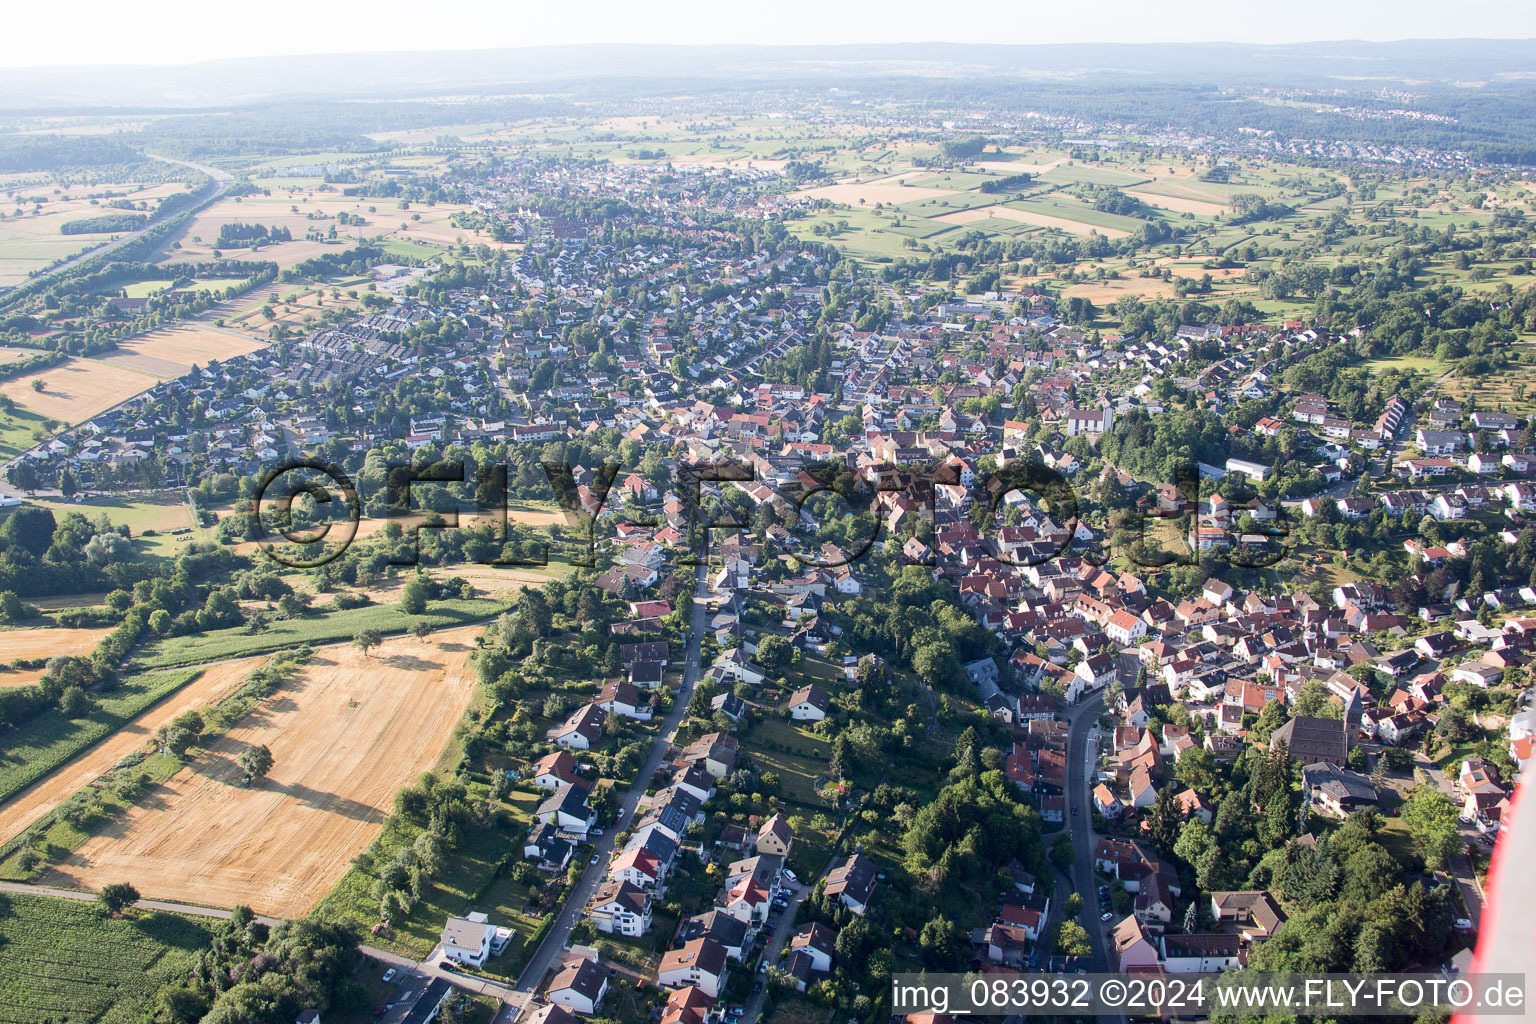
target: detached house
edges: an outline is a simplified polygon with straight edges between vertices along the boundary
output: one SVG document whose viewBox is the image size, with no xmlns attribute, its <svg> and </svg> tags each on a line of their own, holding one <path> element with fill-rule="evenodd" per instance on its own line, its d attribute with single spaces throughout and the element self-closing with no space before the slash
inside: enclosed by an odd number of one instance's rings
<svg viewBox="0 0 1536 1024">
<path fill-rule="evenodd" d="M 724 947 L 714 940 L 706 937 L 690 941 L 680 948 L 669 951 L 663 955 L 658 968 L 657 981 L 662 988 L 675 988 L 692 985 L 711 998 L 718 998 L 723 991 L 728 972 L 728 959 Z"/>
<path fill-rule="evenodd" d="M 828 874 L 825 892 L 827 896 L 836 898 L 856 914 L 862 915 L 866 913 L 877 883 L 876 872 L 872 861 L 860 854 L 855 853 Z"/>
<path fill-rule="evenodd" d="M 562 1006 L 574 1013 L 589 1016 L 596 1014 L 607 991 L 608 985 L 608 971 L 587 958 L 577 958 L 567 962 L 550 981 L 546 997 L 551 1003 Z"/>
<path fill-rule="evenodd" d="M 794 692 L 788 699 L 788 710 L 792 720 L 815 722 L 825 720 L 831 708 L 831 699 L 829 694 L 816 684 L 810 684 Z"/>
</svg>

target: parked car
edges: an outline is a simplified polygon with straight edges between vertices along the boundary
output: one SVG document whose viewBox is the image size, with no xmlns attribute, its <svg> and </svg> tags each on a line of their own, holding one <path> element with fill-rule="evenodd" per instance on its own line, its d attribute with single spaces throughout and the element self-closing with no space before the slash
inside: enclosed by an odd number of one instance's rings
<svg viewBox="0 0 1536 1024">
<path fill-rule="evenodd" d="M 1114 913 L 1106 911 L 1101 916 L 1101 922 L 1107 922 L 1111 920 Z"/>
<path fill-rule="evenodd" d="M 793 871 L 787 868 L 783 869 L 783 876 L 793 883 L 797 883 L 798 881 L 797 877 Z"/>
<path fill-rule="evenodd" d="M 1472 922 L 1466 918 L 1457 918 L 1454 922 L 1454 928 L 1461 931 L 1470 932 L 1473 928 Z"/>
<path fill-rule="evenodd" d="M 397 975 L 397 969 L 392 967 L 387 970 L 382 977 L 382 981 L 385 983 L 391 983 Z"/>
<path fill-rule="evenodd" d="M 459 970 L 459 965 L 453 960 L 446 959 L 441 962 L 440 967 L 443 970 L 449 972 L 455 972 Z"/>
</svg>

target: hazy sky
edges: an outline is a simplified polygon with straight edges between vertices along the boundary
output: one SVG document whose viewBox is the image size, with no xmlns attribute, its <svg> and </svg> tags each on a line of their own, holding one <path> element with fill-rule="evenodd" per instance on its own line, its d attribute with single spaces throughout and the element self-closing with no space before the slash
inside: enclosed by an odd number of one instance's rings
<svg viewBox="0 0 1536 1024">
<path fill-rule="evenodd" d="M 873 43 L 938 41 L 1008 43 L 1231 41 L 1279 43 L 1346 39 L 1381 40 L 1461 37 L 1536 38 L 1536 2 L 1521 0 L 1290 0 L 1265 5 L 1251 0 L 1094 0 L 1088 3 L 1030 0 L 977 0 L 955 4 L 937 0 L 769 0 L 752 4 L 725 0 L 543 0 L 534 4 L 519 0 L 260 0 L 256 3 L 188 3 L 183 0 L 74 0 L 61 9 L 21 0 L 0 40 L 0 66 L 135 64 L 176 64 L 223 58 L 291 54 L 480 48 L 573 43 Z"/>
</svg>

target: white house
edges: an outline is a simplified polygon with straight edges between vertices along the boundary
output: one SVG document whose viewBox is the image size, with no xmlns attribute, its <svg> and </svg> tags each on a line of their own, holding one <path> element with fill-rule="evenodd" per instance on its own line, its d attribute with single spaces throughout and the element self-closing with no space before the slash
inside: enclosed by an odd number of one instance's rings
<svg viewBox="0 0 1536 1024">
<path fill-rule="evenodd" d="M 1237 934 L 1217 934 L 1163 935 L 1163 969 L 1169 973 L 1206 973 L 1237 969 L 1241 966 L 1240 955 L 1241 938 Z"/>
<path fill-rule="evenodd" d="M 605 933 L 639 937 L 648 930 L 652 917 L 652 902 L 650 893 L 625 880 L 606 882 L 595 892 L 586 909 L 587 915 L 598 930 Z"/>
<path fill-rule="evenodd" d="M 791 718 L 798 721 L 818 722 L 826 718 L 831 706 L 830 695 L 816 684 L 810 684 L 792 693 L 787 704 Z"/>
<path fill-rule="evenodd" d="M 677 988 L 692 985 L 711 998 L 718 998 L 723 990 L 728 974 L 728 958 L 725 948 L 718 942 L 708 936 L 689 941 L 679 949 L 670 950 L 662 956 L 657 973 L 658 984 L 665 988 Z"/>
<path fill-rule="evenodd" d="M 608 971 L 591 960 L 582 957 L 571 960 L 551 979 L 547 994 L 549 1002 L 562 1006 L 574 1013 L 589 1016 L 597 1013 L 608 987 Z"/>
<path fill-rule="evenodd" d="M 440 948 L 444 957 L 456 961 L 482 967 L 488 958 L 498 954 L 504 949 L 512 934 L 511 930 L 490 925 L 486 913 L 473 912 L 464 917 L 448 917 L 440 936 Z"/>
</svg>

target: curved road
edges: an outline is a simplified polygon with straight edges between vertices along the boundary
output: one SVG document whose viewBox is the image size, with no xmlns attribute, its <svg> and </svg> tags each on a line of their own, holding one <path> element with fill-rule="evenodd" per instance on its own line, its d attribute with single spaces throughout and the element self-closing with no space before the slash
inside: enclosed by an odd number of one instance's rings
<svg viewBox="0 0 1536 1024">
<path fill-rule="evenodd" d="M 115 250 L 137 239 L 169 218 L 185 212 L 193 211 L 221 195 L 234 179 L 230 174 L 217 168 L 146 152 L 148 158 L 191 168 L 209 176 L 210 182 L 200 192 L 194 202 L 160 217 L 152 218 L 141 228 L 84 251 L 29 278 L 15 286 L 0 289 L 1 298 L 15 289 L 68 272 L 88 260 Z"/>
</svg>

